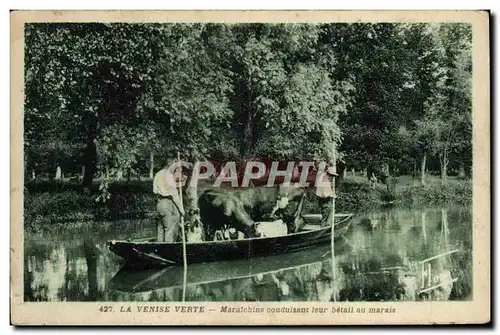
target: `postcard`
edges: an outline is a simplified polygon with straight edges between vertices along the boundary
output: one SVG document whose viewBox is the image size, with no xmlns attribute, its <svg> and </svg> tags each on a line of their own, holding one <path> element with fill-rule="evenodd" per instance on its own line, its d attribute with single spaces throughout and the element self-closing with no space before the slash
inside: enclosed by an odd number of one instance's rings
<svg viewBox="0 0 500 335">
<path fill-rule="evenodd" d="M 490 322 L 490 105 L 489 12 L 485 11 L 12 11 L 11 16 L 11 320 L 13 325 L 302 325 L 481 324 Z"/>
</svg>

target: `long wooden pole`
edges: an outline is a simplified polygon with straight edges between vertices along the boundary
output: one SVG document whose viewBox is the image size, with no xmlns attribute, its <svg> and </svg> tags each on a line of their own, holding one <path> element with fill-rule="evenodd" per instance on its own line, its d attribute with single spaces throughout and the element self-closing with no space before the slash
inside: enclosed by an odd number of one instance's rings
<svg viewBox="0 0 500 335">
<path fill-rule="evenodd" d="M 184 222 L 184 215 L 180 212 L 181 230 L 182 239 L 183 253 L 183 283 L 182 300 L 184 303 L 185 299 L 187 282 L 187 261 L 186 240 Z M 177 159 L 180 166 L 181 172 L 181 178 L 180 176 L 181 183 L 178 189 L 180 201 L 180 205 L 182 212 L 184 211 L 182 191 L 182 167 L 180 158 L 180 154 L 181 153 L 177 152 Z"/>
<path fill-rule="evenodd" d="M 336 291 L 335 293 L 336 278 L 335 247 L 335 203 L 336 193 L 335 186 L 336 164 L 336 149 L 334 146 L 333 159 L 332 166 L 334 174 L 332 180 L 332 190 L 333 194 L 332 199 L 331 211 L 330 215 L 331 219 L 331 241 L 332 273 L 332 277 L 333 299 L 336 303 Z"/>
</svg>

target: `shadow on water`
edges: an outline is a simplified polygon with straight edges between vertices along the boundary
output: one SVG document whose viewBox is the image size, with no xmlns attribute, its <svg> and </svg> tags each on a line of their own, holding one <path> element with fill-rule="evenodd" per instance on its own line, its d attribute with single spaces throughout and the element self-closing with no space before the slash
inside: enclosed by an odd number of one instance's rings
<svg viewBox="0 0 500 335">
<path fill-rule="evenodd" d="M 350 230 L 335 248 L 335 278 L 332 278 L 330 245 L 294 253 L 245 260 L 188 265 L 186 301 L 377 301 L 467 300 L 472 298 L 472 254 L 471 213 L 469 208 L 438 208 L 423 210 L 404 210 L 394 208 L 360 215 L 354 220 Z M 107 249 L 106 240 L 115 238 L 153 236 L 155 227 L 131 221 L 121 223 L 114 228 L 104 231 L 96 230 L 27 237 L 25 243 L 24 294 L 25 301 L 181 301 L 183 281 L 181 266 L 155 270 L 131 271 L 122 267 L 122 260 Z"/>
</svg>

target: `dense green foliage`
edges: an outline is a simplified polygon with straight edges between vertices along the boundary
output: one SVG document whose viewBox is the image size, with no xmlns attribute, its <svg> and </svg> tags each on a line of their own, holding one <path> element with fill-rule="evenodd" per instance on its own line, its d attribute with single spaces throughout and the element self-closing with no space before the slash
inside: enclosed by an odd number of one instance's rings
<svg viewBox="0 0 500 335">
<path fill-rule="evenodd" d="M 344 135 L 341 148 L 348 166 L 363 169 L 368 163 L 389 164 L 396 171 L 414 173 L 425 153 L 432 159 L 440 158 L 440 165 L 436 166 L 435 161 L 430 160 L 433 169 L 441 169 L 445 178 L 449 161 L 452 160 L 453 169 L 457 170 L 464 165 L 470 167 L 472 154 L 471 141 L 471 90 L 472 70 L 470 26 L 459 24 L 445 24 L 439 25 L 417 24 L 398 25 L 390 24 L 342 24 L 327 26 L 324 32 L 324 40 L 331 49 L 336 66 L 331 67 L 331 76 L 340 80 L 350 78 L 355 90 L 351 96 L 353 106 L 340 116 L 340 127 Z"/>
<path fill-rule="evenodd" d="M 441 181 L 446 181 L 449 172 L 463 178 L 472 165 L 471 84 L 471 28 L 463 24 L 333 24 L 323 25 L 289 24 L 73 24 L 30 24 L 26 26 L 24 143 L 26 187 L 25 196 L 25 223 L 35 229 L 39 224 L 142 217 L 153 212 L 155 206 L 150 183 L 137 181 L 139 176 L 151 176 L 169 157 L 174 157 L 178 150 L 185 159 L 242 160 L 259 157 L 281 160 L 331 160 L 335 149 L 348 169 L 364 170 L 370 165 L 388 166 L 392 175 L 421 173 L 420 185 L 392 181 L 373 189 L 360 177 L 348 180 L 338 189 L 337 210 L 353 211 L 394 202 L 408 205 L 471 201 L 470 181 L 451 181 L 445 186 L 437 185 L 424 171 L 441 171 Z M 43 179 L 55 179 L 59 167 L 65 181 L 55 183 Z M 306 208 L 316 212 L 316 201 L 311 194 Z"/>
<path fill-rule="evenodd" d="M 444 181 L 448 170 L 460 170 L 461 175 L 471 164 L 471 28 L 463 24 L 330 24 L 326 25 L 282 24 L 74 24 L 30 24 L 26 26 L 25 172 L 27 177 L 44 175 L 54 179 L 58 165 L 66 177 L 84 172 L 82 182 L 88 189 L 95 178 L 112 181 L 152 173 L 162 164 L 164 156 L 173 156 L 178 149 L 185 158 L 233 159 L 242 160 L 256 156 L 276 159 L 329 160 L 336 144 L 348 168 L 364 169 L 369 164 L 387 164 L 393 172 L 413 173 L 421 167 L 441 171 Z"/>
<path fill-rule="evenodd" d="M 200 25 L 62 24 L 54 25 L 27 25 L 26 36 L 26 73 L 25 138 L 27 171 L 38 170 L 54 175 L 56 166 L 67 172 L 81 171 L 81 164 L 85 166 L 83 182 L 88 188 L 94 177 L 121 179 L 125 173 L 135 169 L 142 173 L 148 158 L 171 156 L 178 150 L 187 158 L 201 158 L 244 159 L 257 155 L 273 158 L 321 158 L 327 156 L 341 135 L 336 123 L 339 106 L 343 106 L 348 87 L 330 79 L 323 63 L 318 40 L 319 28 L 311 25 Z"/>
</svg>

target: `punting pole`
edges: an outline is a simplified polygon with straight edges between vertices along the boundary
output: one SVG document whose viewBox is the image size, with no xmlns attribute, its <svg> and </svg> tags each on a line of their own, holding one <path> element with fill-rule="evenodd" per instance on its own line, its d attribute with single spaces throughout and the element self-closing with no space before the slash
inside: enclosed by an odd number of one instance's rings
<svg viewBox="0 0 500 335">
<path fill-rule="evenodd" d="M 336 148 L 334 145 L 333 158 L 333 162 L 332 164 L 334 175 L 332 179 L 332 191 L 333 191 L 331 211 L 330 218 L 331 216 L 331 243 L 332 271 L 333 299 L 336 303 L 336 294 L 335 290 L 336 278 L 335 272 L 336 268 L 335 257 L 335 218 L 335 201 L 336 195 L 335 186 L 336 164 Z"/>
<path fill-rule="evenodd" d="M 181 234 L 182 238 L 183 258 L 183 282 L 182 299 L 183 303 L 185 300 L 187 281 L 187 259 L 186 244 L 186 240 L 184 222 L 184 216 L 181 212 Z M 182 187 L 182 166 L 180 158 L 180 154 L 181 153 L 177 152 L 177 159 L 180 166 L 181 172 L 181 183 L 178 189 L 180 201 L 180 205 L 183 210 L 184 208 L 183 204 Z"/>
</svg>

